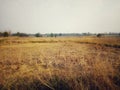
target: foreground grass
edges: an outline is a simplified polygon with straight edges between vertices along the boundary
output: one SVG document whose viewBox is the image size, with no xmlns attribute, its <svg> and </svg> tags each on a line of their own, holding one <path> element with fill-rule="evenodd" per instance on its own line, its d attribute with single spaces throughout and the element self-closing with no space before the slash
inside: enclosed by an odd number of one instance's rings
<svg viewBox="0 0 120 90">
<path fill-rule="evenodd" d="M 0 51 L 0 89 L 5 90 L 119 90 L 120 88 L 120 58 L 119 53 L 120 55 L 120 49 L 118 48 L 111 47 L 107 47 L 103 45 L 96 44 L 82 43 L 83 44 L 77 42 L 85 42 L 105 44 L 106 43 L 119 45 L 119 39 L 111 38 L 110 39 L 106 38 L 100 38 L 102 39 L 101 43 L 98 38 L 85 38 L 83 37 L 82 39 L 78 38 L 41 38 L 17 38 L 19 37 L 13 38 L 14 37 L 10 38 L 4 38 L 0 39 L 4 41 L 1 42 Z"/>
</svg>

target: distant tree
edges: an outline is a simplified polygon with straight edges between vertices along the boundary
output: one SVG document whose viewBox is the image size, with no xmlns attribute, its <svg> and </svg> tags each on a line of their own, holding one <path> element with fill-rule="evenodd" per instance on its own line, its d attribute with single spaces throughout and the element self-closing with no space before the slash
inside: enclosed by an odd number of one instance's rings
<svg viewBox="0 0 120 90">
<path fill-rule="evenodd" d="M 103 35 L 99 33 L 98 35 L 97 33 L 97 37 L 101 37 Z"/>
<path fill-rule="evenodd" d="M 51 32 L 50 37 L 53 37 L 55 35 L 52 33 Z"/>
<path fill-rule="evenodd" d="M 0 32 L 0 36 L 3 36 L 3 34 L 4 33 Z"/>
<path fill-rule="evenodd" d="M 19 36 L 22 37 L 28 37 L 29 35 L 25 33 L 20 33 Z"/>
<path fill-rule="evenodd" d="M 57 37 L 57 34 L 54 34 L 54 37 Z"/>
<path fill-rule="evenodd" d="M 18 32 L 17 31 L 16 36 L 20 36 L 20 32 Z"/>
<path fill-rule="evenodd" d="M 6 37 L 10 36 L 9 35 L 9 32 L 3 32 L 3 36 Z"/>
<path fill-rule="evenodd" d="M 23 37 L 28 37 L 29 35 L 25 33 L 22 33 L 18 32 L 13 34 L 12 35 L 12 36 L 16 36 Z"/>
<path fill-rule="evenodd" d="M 43 36 L 39 33 L 36 33 L 35 36 L 37 37 L 41 37 Z"/>
<path fill-rule="evenodd" d="M 59 36 L 62 36 L 61 32 L 60 34 L 59 32 Z"/>
<path fill-rule="evenodd" d="M 82 33 L 83 36 L 87 36 L 87 33 Z"/>
<path fill-rule="evenodd" d="M 20 32 L 18 32 L 16 33 L 11 34 L 14 36 L 20 36 Z"/>
</svg>

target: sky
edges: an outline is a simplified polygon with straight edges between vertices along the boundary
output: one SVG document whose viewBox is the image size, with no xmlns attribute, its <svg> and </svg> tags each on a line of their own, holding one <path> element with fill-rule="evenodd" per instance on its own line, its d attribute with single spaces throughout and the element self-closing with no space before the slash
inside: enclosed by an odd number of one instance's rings
<svg viewBox="0 0 120 90">
<path fill-rule="evenodd" d="M 120 32 L 120 0 L 0 0 L 0 31 L 6 31 L 8 30 L 12 32 L 16 32 L 33 33 L 77 33 L 81 33 L 88 32 L 95 33 L 116 32 Z"/>
</svg>

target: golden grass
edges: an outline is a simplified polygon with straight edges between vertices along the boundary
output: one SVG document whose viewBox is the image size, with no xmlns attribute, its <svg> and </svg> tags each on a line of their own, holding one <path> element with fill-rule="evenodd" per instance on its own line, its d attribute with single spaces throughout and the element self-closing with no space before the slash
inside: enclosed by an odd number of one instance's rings
<svg viewBox="0 0 120 90">
<path fill-rule="evenodd" d="M 27 38 L 11 37 L 7 38 L 0 38 L 0 40 L 4 40 L 0 42 L 0 89 L 5 90 L 119 90 L 120 88 L 120 48 L 112 47 L 107 47 L 103 44 L 116 45 L 120 45 L 120 38 L 104 37 L 106 38 L 84 37 L 74 37 L 44 38 L 35 38 L 31 37 Z"/>
<path fill-rule="evenodd" d="M 95 44 L 106 45 L 104 44 L 109 45 L 116 45 L 120 46 L 120 37 L 103 37 L 99 38 L 91 36 L 88 36 L 84 37 L 56 37 L 58 38 L 52 37 L 42 37 L 38 38 L 34 37 L 22 37 L 24 38 L 16 37 L 8 37 L 4 38 L 6 37 L 0 38 L 0 44 L 12 44 L 27 43 L 49 43 L 64 42 L 69 42 L 84 43 Z"/>
</svg>

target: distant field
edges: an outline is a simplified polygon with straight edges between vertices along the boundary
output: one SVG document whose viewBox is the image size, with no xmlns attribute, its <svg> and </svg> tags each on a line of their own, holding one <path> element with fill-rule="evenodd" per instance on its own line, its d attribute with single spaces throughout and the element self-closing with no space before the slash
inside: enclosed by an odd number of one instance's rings
<svg viewBox="0 0 120 90">
<path fill-rule="evenodd" d="M 0 41 L 0 90 L 120 90 L 120 37 L 99 37 L 101 38 L 95 37 L 51 37 L 53 38 L 47 37 L 36 38 L 34 37 L 10 37 L 2 38 L 1 36 Z"/>
<path fill-rule="evenodd" d="M 83 44 L 85 43 L 88 44 L 86 43 L 91 44 L 96 44 L 114 47 L 116 46 L 116 47 L 120 48 L 120 37 L 100 37 L 102 38 L 88 36 L 84 37 L 80 36 L 82 37 L 55 37 L 57 38 L 53 37 L 43 37 L 39 38 L 31 37 L 21 37 L 23 38 L 17 37 L 12 37 L 6 38 L 8 37 L 4 38 L 5 37 L 1 38 L 0 39 L 0 45 L 7 44 L 13 44 L 28 43 L 53 43 L 66 42 L 82 43 L 80 44 L 84 43 Z"/>
</svg>

